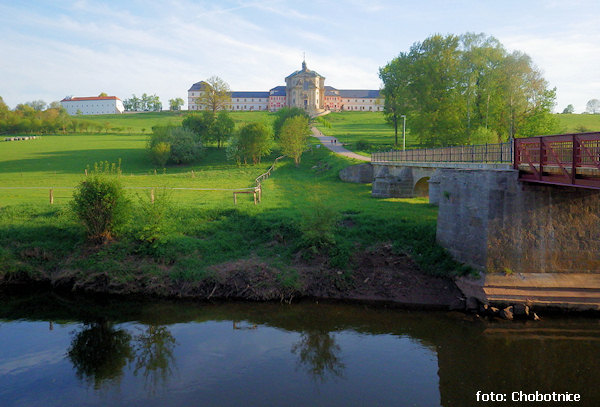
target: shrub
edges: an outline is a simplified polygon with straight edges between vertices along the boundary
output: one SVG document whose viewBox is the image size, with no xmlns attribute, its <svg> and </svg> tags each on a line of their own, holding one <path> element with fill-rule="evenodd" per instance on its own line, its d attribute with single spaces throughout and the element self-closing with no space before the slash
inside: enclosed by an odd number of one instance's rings
<svg viewBox="0 0 600 407">
<path fill-rule="evenodd" d="M 175 127 L 170 132 L 171 153 L 169 159 L 172 162 L 178 164 L 183 164 L 192 162 L 199 158 L 202 150 L 202 145 L 200 141 L 196 141 L 194 133 L 191 131 L 182 127 Z"/>
<path fill-rule="evenodd" d="M 316 253 L 321 249 L 333 246 L 336 243 L 334 234 L 339 215 L 335 208 L 325 205 L 321 200 L 313 199 L 311 204 L 303 211 L 300 223 L 300 229 L 302 233 L 301 245 Z"/>
<path fill-rule="evenodd" d="M 160 167 L 164 167 L 166 163 L 169 159 L 171 154 L 171 144 L 164 142 L 160 142 L 150 149 L 150 155 L 151 159 L 154 163 Z"/>
<path fill-rule="evenodd" d="M 371 144 L 368 141 L 364 140 L 360 140 L 356 142 L 355 146 L 356 150 L 365 151 L 369 150 L 371 148 Z"/>
<path fill-rule="evenodd" d="M 86 230 L 88 238 L 93 242 L 102 243 L 113 239 L 119 227 L 126 222 L 129 214 L 129 204 L 118 176 L 120 175 L 120 165 L 106 163 L 94 164 L 94 169 L 77 187 L 73 195 L 73 201 L 71 201 L 71 208 Z"/>
<path fill-rule="evenodd" d="M 171 124 L 166 126 L 154 126 L 151 134 L 147 142 L 147 149 L 150 157 L 155 164 L 163 166 L 167 162 L 178 164 L 190 163 L 196 160 L 200 157 L 202 150 L 202 143 L 192 130 L 182 127 L 176 127 Z M 160 144 L 165 144 L 169 146 L 169 152 L 167 160 L 163 162 L 166 151 L 166 146 Z"/>
<path fill-rule="evenodd" d="M 136 207 L 133 230 L 134 238 L 141 243 L 144 249 L 151 252 L 155 250 L 168 233 L 168 229 L 167 214 L 170 208 L 171 200 L 171 196 L 167 189 L 158 189 L 154 195 L 154 202 L 149 196 L 145 197 L 138 195 L 138 204 Z"/>
</svg>

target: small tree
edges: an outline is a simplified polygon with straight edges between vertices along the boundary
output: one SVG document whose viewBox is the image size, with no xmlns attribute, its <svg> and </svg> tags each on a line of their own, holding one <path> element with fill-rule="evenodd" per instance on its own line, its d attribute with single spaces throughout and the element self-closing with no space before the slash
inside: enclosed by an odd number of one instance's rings
<svg viewBox="0 0 600 407">
<path fill-rule="evenodd" d="M 586 110 L 588 113 L 595 114 L 600 113 L 600 100 L 598 99 L 592 99 L 587 102 L 586 106 Z"/>
<path fill-rule="evenodd" d="M 235 126 L 235 122 L 229 115 L 227 111 L 220 111 L 217 117 L 212 130 L 213 140 L 217 142 L 217 147 L 220 148 L 226 139 L 228 139 L 232 134 L 234 130 Z"/>
<path fill-rule="evenodd" d="M 296 166 L 299 165 L 302 153 L 306 150 L 308 138 L 310 134 L 310 130 L 307 117 L 301 116 L 295 116 L 286 119 L 281 129 L 280 138 L 280 143 L 283 154 L 293 158 Z"/>
<path fill-rule="evenodd" d="M 187 116 L 182 122 L 182 126 L 187 129 L 194 133 L 197 139 L 201 140 L 205 143 L 212 141 L 213 137 L 213 131 L 216 119 L 214 114 L 210 111 L 205 111 L 198 114 L 192 114 Z"/>
<path fill-rule="evenodd" d="M 305 117 L 308 121 L 310 118 L 306 111 L 300 108 L 294 107 L 286 107 L 279 110 L 275 113 L 276 117 L 273 123 L 273 127 L 275 135 L 275 137 L 279 137 L 281 133 L 281 130 L 285 121 L 289 118 L 297 116 Z"/>
<path fill-rule="evenodd" d="M 256 122 L 247 124 L 240 128 L 238 135 L 239 151 L 244 160 L 246 164 L 249 157 L 254 164 L 260 163 L 262 157 L 270 153 L 273 140 L 273 137 L 269 127 L 263 123 Z"/>
<path fill-rule="evenodd" d="M 175 111 L 179 111 L 184 104 L 184 100 L 181 98 L 176 98 L 174 99 L 169 99 L 169 102 L 170 110 Z"/>
<path fill-rule="evenodd" d="M 573 114 L 575 111 L 574 106 L 571 104 L 570 104 L 563 110 L 562 114 Z"/>
<path fill-rule="evenodd" d="M 73 195 L 73 200 L 70 204 L 71 208 L 86 230 L 88 239 L 96 243 L 103 243 L 113 239 L 119 227 L 126 222 L 129 214 L 129 202 L 125 195 L 124 190 L 118 177 L 120 173 L 120 165 L 105 163 L 96 164 L 91 172 L 77 187 Z"/>
</svg>

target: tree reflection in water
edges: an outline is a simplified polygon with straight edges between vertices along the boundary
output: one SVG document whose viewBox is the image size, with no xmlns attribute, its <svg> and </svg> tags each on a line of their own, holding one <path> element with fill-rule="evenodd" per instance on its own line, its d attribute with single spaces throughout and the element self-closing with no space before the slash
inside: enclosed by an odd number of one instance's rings
<svg viewBox="0 0 600 407">
<path fill-rule="evenodd" d="M 74 366 L 78 377 L 93 385 L 95 389 L 99 389 L 105 382 L 118 383 L 123 374 L 123 368 L 132 358 L 134 352 L 130 343 L 131 335 L 123 329 L 116 329 L 110 321 L 101 321 L 100 322 L 86 323 L 84 329 L 77 333 L 73 339 L 67 354 Z"/>
<path fill-rule="evenodd" d="M 317 331 L 306 331 L 301 333 L 301 340 L 297 343 L 293 345 L 291 351 L 299 356 L 298 366 L 304 368 L 313 380 L 323 383 L 327 381 L 328 376 L 343 378 L 343 373 L 345 366 L 341 360 L 339 354 L 341 350 L 335 339 L 329 332 Z"/>
<path fill-rule="evenodd" d="M 154 394 L 161 383 L 165 387 L 169 377 L 172 373 L 172 367 L 175 363 L 173 352 L 176 343 L 175 339 L 169 330 L 163 326 L 154 326 L 150 325 L 143 332 L 135 337 L 137 343 L 135 348 L 136 358 L 134 374 L 142 373 L 145 380 L 146 388 Z"/>
<path fill-rule="evenodd" d="M 125 330 L 115 328 L 111 322 L 105 321 L 86 323 L 81 331 L 75 334 L 67 354 L 74 367 L 79 378 L 93 385 L 96 390 L 104 385 L 111 386 L 119 383 L 123 375 L 123 368 L 130 362 L 135 361 L 134 368 L 134 375 L 141 373 L 146 381 L 146 389 L 154 393 L 160 384 L 166 384 L 174 363 L 173 351 L 176 344 L 175 339 L 166 327 L 150 325 L 138 335 L 134 337 Z"/>
</svg>

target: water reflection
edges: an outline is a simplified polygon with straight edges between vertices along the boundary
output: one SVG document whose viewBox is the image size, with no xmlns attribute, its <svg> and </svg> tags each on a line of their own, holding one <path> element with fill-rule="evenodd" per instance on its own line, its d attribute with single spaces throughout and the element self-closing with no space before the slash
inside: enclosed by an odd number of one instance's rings
<svg viewBox="0 0 600 407">
<path fill-rule="evenodd" d="M 71 299 L 45 295 L 5 297 L 0 293 L 0 406 L 38 405 L 111 405 L 115 406 L 224 405 L 386 405 L 471 406 L 477 391 L 492 392 L 533 391 L 581 393 L 584 398 L 577 406 L 600 406 L 600 326 L 597 319 L 547 318 L 538 323 L 511 323 L 472 320 L 460 314 L 405 311 L 337 304 L 221 304 L 162 302 L 141 303 L 110 299 Z"/>
<path fill-rule="evenodd" d="M 164 326 L 151 325 L 140 331 L 139 335 L 133 336 L 125 329 L 116 328 L 113 323 L 106 321 L 99 321 L 84 324 L 84 328 L 75 334 L 67 355 L 74 367 L 78 378 L 92 385 L 97 390 L 104 385 L 111 386 L 119 384 L 128 363 L 133 362 L 135 376 L 141 375 L 144 379 L 146 389 L 151 393 L 155 393 L 160 387 L 166 387 L 169 377 L 173 372 L 175 361 L 173 353 L 176 341 L 170 331 Z"/>
<path fill-rule="evenodd" d="M 123 369 L 132 358 L 133 354 L 133 349 L 130 343 L 132 336 L 123 329 L 117 329 L 110 321 L 99 321 L 85 324 L 83 329 L 75 334 L 67 354 L 75 369 L 77 376 L 81 379 L 93 385 L 94 389 L 99 389 L 104 383 L 118 384 L 123 374 Z"/>
<path fill-rule="evenodd" d="M 175 365 L 174 350 L 176 344 L 176 340 L 168 329 L 164 326 L 158 326 L 150 325 L 141 333 L 135 337 L 135 375 L 141 374 L 145 382 L 145 386 L 151 393 L 155 393 L 159 387 L 166 387 Z"/>
<path fill-rule="evenodd" d="M 324 383 L 330 377 L 337 377 L 342 378 L 345 366 L 340 357 L 341 349 L 332 334 L 328 332 L 311 330 L 302 332 L 300 341 L 292 346 L 291 352 L 298 356 L 297 366 L 302 367 L 314 381 Z"/>
</svg>

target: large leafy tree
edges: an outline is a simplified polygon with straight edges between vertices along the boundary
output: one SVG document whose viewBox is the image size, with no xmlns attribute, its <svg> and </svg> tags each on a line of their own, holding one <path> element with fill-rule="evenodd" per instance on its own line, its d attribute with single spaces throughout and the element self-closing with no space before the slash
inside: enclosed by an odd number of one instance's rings
<svg viewBox="0 0 600 407">
<path fill-rule="evenodd" d="M 196 103 L 204 110 L 210 111 L 214 114 L 220 110 L 226 110 L 231 104 L 231 92 L 228 84 L 218 76 L 212 76 L 206 80 L 198 98 L 196 98 Z"/>
<path fill-rule="evenodd" d="M 557 132 L 559 122 L 550 114 L 555 102 L 555 90 L 548 88 L 548 84 L 526 54 L 519 52 L 508 53 L 496 38 L 478 34 L 467 33 L 461 36 L 450 35 L 446 36 L 435 35 L 413 45 L 408 52 L 404 52 L 379 70 L 384 85 L 382 92 L 385 98 L 384 112 L 389 123 L 397 129 L 399 117 L 404 113 L 409 117 L 408 125 L 421 144 L 426 146 L 466 144 L 489 139 L 493 134 L 498 141 L 514 137 Z"/>
</svg>

